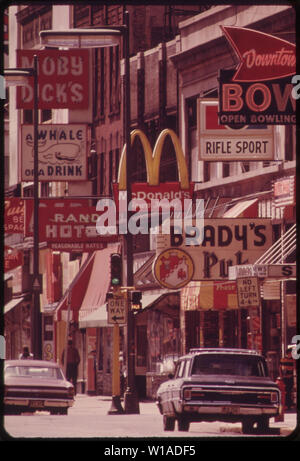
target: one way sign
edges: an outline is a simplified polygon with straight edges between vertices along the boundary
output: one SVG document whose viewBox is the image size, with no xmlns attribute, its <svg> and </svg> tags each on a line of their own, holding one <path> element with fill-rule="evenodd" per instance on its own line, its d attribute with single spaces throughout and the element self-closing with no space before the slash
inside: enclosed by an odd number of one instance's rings
<svg viewBox="0 0 300 461">
<path fill-rule="evenodd" d="M 110 298 L 108 301 L 107 305 L 108 317 L 108 324 L 126 324 L 127 308 L 126 310 L 127 304 L 126 299 L 122 298 Z"/>
</svg>

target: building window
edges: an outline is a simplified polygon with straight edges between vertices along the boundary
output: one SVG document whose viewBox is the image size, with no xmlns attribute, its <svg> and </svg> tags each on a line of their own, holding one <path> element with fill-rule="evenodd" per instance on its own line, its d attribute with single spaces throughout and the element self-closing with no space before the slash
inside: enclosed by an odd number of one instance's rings
<svg viewBox="0 0 300 461">
<path fill-rule="evenodd" d="M 119 53 L 119 46 L 115 47 L 110 47 L 109 52 L 109 70 L 110 68 L 109 80 L 110 114 L 113 115 L 119 114 L 120 110 L 120 98 L 119 67 L 120 58 Z"/>
<path fill-rule="evenodd" d="M 104 73 L 105 67 L 105 51 L 102 47 L 101 49 L 95 51 L 95 74 L 94 83 L 95 87 L 94 98 L 94 106 L 93 110 L 94 114 L 94 119 L 100 119 L 100 120 L 104 117 L 105 109 L 105 71 Z"/>
<path fill-rule="evenodd" d="M 109 151 L 109 193 L 110 195 L 113 180 L 113 150 Z"/>
<path fill-rule="evenodd" d="M 142 367 L 146 367 L 147 363 L 147 326 L 145 325 L 137 325 L 136 330 L 136 342 L 137 340 L 136 349 L 137 356 L 136 359 L 136 365 Z"/>
<path fill-rule="evenodd" d="M 114 179 L 112 180 L 116 182 L 118 179 L 118 174 L 120 158 L 120 150 L 118 147 L 115 151 L 115 170 L 114 168 L 115 173 L 113 178 Z"/>
<path fill-rule="evenodd" d="M 40 43 L 39 31 L 45 30 L 52 29 L 52 6 L 47 5 L 35 6 L 31 5 L 21 11 L 17 15 L 17 20 L 21 25 L 21 29 L 22 49 L 30 49 L 36 47 L 34 46 Z"/>
<path fill-rule="evenodd" d="M 104 172 L 105 170 L 105 154 L 103 153 L 101 154 L 100 155 L 100 169 L 99 173 L 100 181 L 100 195 L 103 195 L 105 191 L 105 183 L 106 185 Z"/>
<path fill-rule="evenodd" d="M 51 194 L 49 194 L 50 190 L 50 186 L 49 182 L 43 182 L 39 183 L 41 184 L 41 196 L 43 197 L 47 197 Z"/>
<path fill-rule="evenodd" d="M 204 182 L 208 182 L 210 179 L 210 162 L 208 162 L 204 161 L 203 164 L 203 178 Z"/>
<path fill-rule="evenodd" d="M 295 136 L 296 130 L 295 126 L 290 125 L 286 125 L 285 128 L 285 160 L 287 161 L 291 161 L 295 159 Z"/>
<path fill-rule="evenodd" d="M 244 173 L 250 171 L 250 162 L 241 162 L 241 166 L 243 174 Z"/>
<path fill-rule="evenodd" d="M 230 176 L 230 163 L 228 162 L 223 162 L 222 166 L 223 168 L 223 177 L 227 177 Z"/>
<path fill-rule="evenodd" d="M 52 119 L 52 110 L 50 109 L 47 109 L 43 110 L 39 110 L 39 114 L 38 119 L 39 117 L 39 123 L 43 123 Z M 28 125 L 33 124 L 33 110 L 29 109 L 24 109 L 23 112 L 23 124 L 27 124 Z"/>
</svg>

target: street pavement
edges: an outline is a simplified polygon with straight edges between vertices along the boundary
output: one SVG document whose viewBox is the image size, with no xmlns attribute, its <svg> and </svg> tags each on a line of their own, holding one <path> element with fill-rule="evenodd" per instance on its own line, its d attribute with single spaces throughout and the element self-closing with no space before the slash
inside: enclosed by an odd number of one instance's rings
<svg viewBox="0 0 300 461">
<path fill-rule="evenodd" d="M 154 401 L 139 401 L 140 414 L 108 414 L 112 407 L 112 399 L 108 396 L 90 396 L 82 394 L 77 394 L 74 406 L 70 408 L 67 416 L 59 415 L 51 415 L 47 412 L 37 412 L 33 415 L 25 414 L 18 416 L 4 416 L 4 429 L 11 438 L 40 438 L 54 439 L 61 438 L 65 439 L 72 438 L 89 439 L 94 438 L 108 440 L 119 438 L 127 439 L 140 438 L 144 439 L 151 438 L 171 438 L 179 440 L 179 438 L 209 438 L 216 437 L 220 439 L 231 437 L 243 437 L 240 423 L 229 424 L 220 422 L 203 423 L 192 423 L 188 432 L 181 432 L 177 430 L 177 424 L 173 432 L 163 431 L 162 418 Z M 296 412 L 289 412 L 284 415 L 284 421 L 276 422 L 271 418 L 270 423 L 270 436 L 277 436 L 284 438 L 290 435 L 296 429 L 297 423 Z"/>
</svg>

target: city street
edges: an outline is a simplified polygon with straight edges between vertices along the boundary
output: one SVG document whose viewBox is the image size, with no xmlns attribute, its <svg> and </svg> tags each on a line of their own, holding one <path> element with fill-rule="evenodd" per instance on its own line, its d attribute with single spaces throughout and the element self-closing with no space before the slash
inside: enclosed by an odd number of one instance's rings
<svg viewBox="0 0 300 461">
<path fill-rule="evenodd" d="M 179 432 L 176 424 L 174 432 L 167 432 L 163 431 L 162 417 L 153 401 L 146 401 L 140 402 L 140 414 L 128 415 L 123 414 L 113 415 L 107 414 L 111 407 L 111 400 L 109 396 L 90 396 L 78 394 L 75 403 L 67 416 L 51 415 L 47 412 L 38 412 L 34 414 L 24 414 L 20 416 L 4 416 L 4 428 L 8 434 L 7 438 L 60 438 L 64 439 L 73 438 L 93 438 L 110 440 L 116 438 L 154 438 L 159 437 L 160 442 L 162 438 L 185 438 L 210 438 L 245 437 L 241 432 L 241 423 L 232 424 L 219 422 L 207 423 L 192 423 L 189 432 Z M 283 422 L 275 422 L 271 418 L 270 427 L 270 437 L 287 437 L 296 426 L 296 413 L 286 413 Z M 111 444 L 106 447 L 111 447 Z"/>
</svg>

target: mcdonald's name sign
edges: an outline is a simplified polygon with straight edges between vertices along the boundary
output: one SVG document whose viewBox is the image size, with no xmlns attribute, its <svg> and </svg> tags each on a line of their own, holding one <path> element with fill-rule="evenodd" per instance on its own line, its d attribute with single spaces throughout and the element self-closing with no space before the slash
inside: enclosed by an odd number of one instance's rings
<svg viewBox="0 0 300 461">
<path fill-rule="evenodd" d="M 194 184 L 189 182 L 188 173 L 185 157 L 183 153 L 180 141 L 174 131 L 170 129 L 163 130 L 158 137 L 153 150 L 146 135 L 141 130 L 137 129 L 131 133 L 131 143 L 132 145 L 137 137 L 142 145 L 145 157 L 147 177 L 147 183 L 140 182 L 131 184 L 132 198 L 145 200 L 149 205 L 154 198 L 159 200 L 166 199 L 170 200 L 177 199 L 183 200 L 186 199 L 191 199 L 194 191 Z M 161 160 L 165 139 L 170 136 L 175 151 L 178 169 L 179 182 L 167 182 L 159 184 L 159 172 Z M 114 184 L 113 189 L 115 202 L 118 203 L 119 191 L 123 191 L 127 189 L 126 178 L 126 144 L 122 152 L 119 168 L 118 179 L 118 184 Z"/>
</svg>

